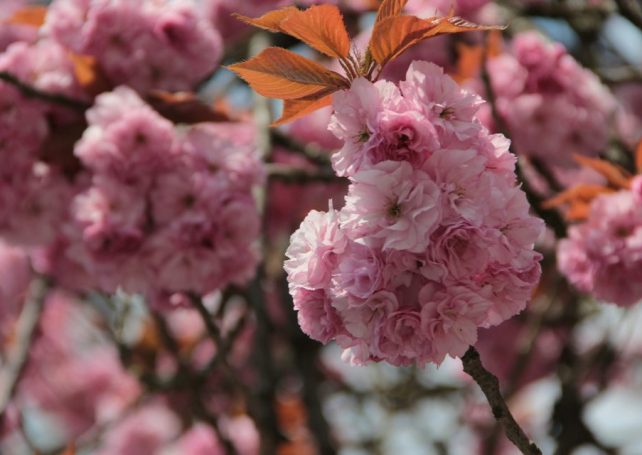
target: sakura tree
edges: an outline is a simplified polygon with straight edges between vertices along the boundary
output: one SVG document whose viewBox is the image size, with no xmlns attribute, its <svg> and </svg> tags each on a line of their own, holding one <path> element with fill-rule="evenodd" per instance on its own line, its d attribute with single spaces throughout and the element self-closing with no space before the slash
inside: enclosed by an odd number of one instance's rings
<svg viewBox="0 0 642 455">
<path fill-rule="evenodd" d="M 0 453 L 21 454 L 410 454 L 455 453 L 508 454 L 640 453 L 639 417 L 642 340 L 636 330 L 642 291 L 642 8 L 630 0 L 531 1 L 339 0 L 323 2 L 200 0 L 6 0 L 0 8 Z"/>
</svg>

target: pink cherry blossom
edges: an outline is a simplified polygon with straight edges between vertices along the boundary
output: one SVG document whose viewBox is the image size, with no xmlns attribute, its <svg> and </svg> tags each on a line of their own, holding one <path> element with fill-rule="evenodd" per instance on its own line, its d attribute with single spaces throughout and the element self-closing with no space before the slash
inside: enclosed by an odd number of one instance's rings
<svg viewBox="0 0 642 455">
<path fill-rule="evenodd" d="M 407 161 L 384 161 L 354 175 L 352 184 L 346 197 L 346 205 L 342 212 L 341 227 L 352 240 L 374 247 L 418 252 L 425 250 L 429 240 L 429 236 L 441 220 L 441 194 L 437 186 L 428 175 L 421 171 L 413 169 Z"/>
<path fill-rule="evenodd" d="M 51 251 L 59 255 L 58 260 L 43 259 L 42 270 L 58 269 L 57 264 L 76 278 L 58 277 L 63 283 L 78 282 L 110 293 L 118 289 L 143 294 L 158 303 L 172 301 L 171 296 L 187 292 L 210 293 L 228 284 L 243 284 L 253 276 L 258 257 L 255 241 L 259 235 L 260 221 L 252 191 L 263 179 L 263 171 L 255 148 L 249 143 L 236 143 L 226 136 L 224 126 L 204 124 L 178 128 L 152 109 L 129 87 L 120 87 L 113 91 L 101 94 L 87 114 L 89 126 L 75 147 L 75 152 L 87 170 L 84 186 L 73 199 L 69 221 L 64 224 L 64 236 Z"/>
<path fill-rule="evenodd" d="M 452 79 L 444 76 L 443 69 L 433 63 L 417 61 L 411 64 L 406 75 L 405 81 L 400 82 L 399 86 L 405 98 L 409 100 L 429 118 L 443 137 L 442 143 L 453 135 L 458 139 L 462 140 L 472 136 L 480 129 L 480 125 L 472 119 L 483 102 L 479 96 L 464 90 Z"/>
<path fill-rule="evenodd" d="M 631 306 L 642 298 L 642 212 L 638 197 L 630 191 L 621 191 L 610 195 L 601 195 L 593 201 L 587 222 L 570 228 L 568 238 L 561 241 L 558 248 L 558 265 L 560 270 L 579 289 L 590 293 L 599 299 L 622 306 Z"/>
<path fill-rule="evenodd" d="M 333 340 L 344 349 L 343 356 L 354 363 L 385 361 L 398 365 L 441 363 L 446 356 L 460 356 L 476 341 L 478 328 L 496 325 L 523 310 L 540 275 L 540 255 L 533 246 L 543 229 L 542 221 L 530 215 L 526 196 L 517 185 L 514 156 L 509 153 L 509 143 L 502 135 L 491 135 L 475 116 L 481 102 L 479 97 L 461 88 L 438 67 L 427 62 L 413 62 L 405 80 L 396 85 L 385 80 L 373 83 L 357 78 L 351 88 L 335 98 L 335 112 L 329 127 L 345 145 L 331 160 L 337 174 L 350 178 L 343 208 L 322 213 L 312 210 L 292 237 L 284 266 L 302 330 L 323 343 Z"/>
<path fill-rule="evenodd" d="M 476 292 L 461 286 L 451 286 L 446 289 L 440 289 L 429 283 L 419 292 L 419 299 L 422 305 L 421 318 L 422 331 L 430 338 L 432 347 L 431 358 L 435 363 L 440 363 L 446 355 L 455 356 L 462 356 L 469 347 L 477 341 L 477 328 L 484 319 L 489 302 Z"/>
<path fill-rule="evenodd" d="M 164 1 L 146 0 L 134 3 L 120 0 L 61 0 L 53 3 L 49 10 L 43 32 L 74 52 L 95 57 L 110 82 L 115 85 L 126 84 L 140 92 L 147 92 L 153 89 L 173 90 L 188 90 L 214 70 L 223 50 L 220 35 L 199 11 L 196 2 L 191 0 L 177 1 Z"/>
<path fill-rule="evenodd" d="M 311 211 L 298 229 L 292 236 L 291 242 L 286 254 L 287 259 L 283 265 L 288 275 L 291 287 L 301 287 L 305 289 L 319 289 L 327 286 L 330 280 L 332 271 L 336 264 L 337 256 L 343 252 L 347 244 L 347 238 L 339 226 L 338 213 L 331 208 L 327 213 Z"/>
<path fill-rule="evenodd" d="M 488 70 L 496 100 L 497 109 L 506 123 L 518 153 L 539 158 L 556 167 L 572 167 L 576 165 L 572 158 L 573 153 L 593 155 L 603 151 L 608 139 L 609 120 L 615 109 L 615 99 L 593 73 L 581 67 L 568 53 L 560 43 L 550 42 L 539 33 L 531 31 L 517 34 L 512 43 L 512 52 L 490 59 L 488 63 Z M 487 126 L 497 129 L 487 106 L 483 117 Z"/>
</svg>

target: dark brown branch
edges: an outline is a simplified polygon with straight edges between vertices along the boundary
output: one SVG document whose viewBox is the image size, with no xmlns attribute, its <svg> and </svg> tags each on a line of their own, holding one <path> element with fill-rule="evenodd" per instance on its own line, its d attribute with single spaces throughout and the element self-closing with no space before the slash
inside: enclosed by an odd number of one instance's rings
<svg viewBox="0 0 642 455">
<path fill-rule="evenodd" d="M 274 330 L 271 320 L 266 308 L 262 285 L 264 273 L 263 266 L 260 266 L 256 277 L 249 286 L 247 297 L 256 319 L 254 339 L 254 363 L 258 372 L 256 384 L 253 391 L 252 413 L 261 436 L 261 455 L 271 455 L 276 453 L 279 446 L 286 439 L 281 431 L 275 410 L 276 402 L 276 392 L 278 377 L 272 355 L 272 339 L 271 334 Z"/>
<path fill-rule="evenodd" d="M 632 23 L 639 29 L 642 31 L 642 11 L 638 8 L 636 8 L 635 4 L 629 0 L 615 0 L 619 10 L 620 14 Z"/>
<path fill-rule="evenodd" d="M 200 384 L 195 383 L 190 385 L 196 387 L 196 391 L 192 395 L 193 408 L 196 416 L 211 427 L 224 447 L 227 455 L 237 455 L 238 453 L 234 445 L 221 430 L 215 416 L 211 414 L 203 402 L 199 392 L 201 391 Z M 170 352 L 178 364 L 180 369 L 179 377 L 184 374 L 188 380 L 188 384 L 192 382 L 190 377 L 195 376 L 190 367 L 183 359 L 180 350 L 180 345 L 172 334 L 165 319 L 161 314 L 154 312 L 153 315 L 162 341 L 165 346 Z M 208 333 L 210 333 L 210 328 L 207 321 L 216 329 L 207 310 L 203 304 L 201 298 L 193 297 L 192 299 L 207 327 Z M 217 350 L 221 343 L 217 342 Z M 220 357 L 219 353 L 216 357 Z M 208 316 L 206 317 L 203 312 Z"/>
<path fill-rule="evenodd" d="M 478 352 L 475 348 L 471 346 L 462 358 L 463 367 L 465 372 L 471 376 L 480 387 L 487 399 L 491 407 L 495 419 L 502 425 L 509 440 L 525 455 L 541 455 L 541 451 L 528 437 L 516 421 L 510 411 L 501 393 L 498 379 L 483 366 Z"/>
<path fill-rule="evenodd" d="M 216 346 L 217 350 L 222 346 L 223 342 L 222 336 L 220 331 L 214 322 L 213 317 L 209 310 L 205 306 L 201 298 L 194 294 L 190 294 L 190 299 L 193 306 L 199 314 L 204 324 L 209 337 L 213 340 Z"/>
<path fill-rule="evenodd" d="M 277 129 L 270 129 L 272 144 L 275 145 L 281 146 L 291 151 L 301 154 L 307 159 L 317 164 L 326 166 L 330 164 L 330 157 L 331 151 L 316 146 L 312 144 L 302 144 L 281 131 Z"/>
<path fill-rule="evenodd" d="M 62 94 L 45 92 L 35 88 L 27 84 L 11 73 L 4 71 L 0 71 L 0 80 L 12 85 L 18 89 L 24 97 L 37 99 L 62 106 L 82 112 L 86 111 L 90 106 L 90 104 L 80 100 L 72 98 Z"/>
<path fill-rule="evenodd" d="M 46 296 L 50 287 L 50 283 L 44 278 L 36 278 L 31 284 L 28 295 L 18 322 L 16 342 L 14 351 L 10 355 L 7 366 L 4 370 L 4 377 L 2 382 L 0 382 L 0 422 L 4 419 L 6 410 L 14 394 L 18 384 L 28 362 L 30 348 L 35 335 Z"/>
<path fill-rule="evenodd" d="M 309 171 L 305 169 L 298 168 L 287 165 L 268 163 L 266 165 L 268 176 L 272 179 L 294 184 L 313 182 L 326 182 L 330 183 L 343 181 L 344 179 L 335 175 L 333 171 L 330 169 L 315 171 Z"/>
<path fill-rule="evenodd" d="M 569 342 L 564 345 L 557 362 L 557 374 L 561 388 L 561 393 L 554 406 L 551 418 L 551 434 L 555 437 L 557 444 L 555 455 L 567 455 L 573 453 L 577 448 L 587 444 L 597 447 L 601 452 L 609 455 L 619 453 L 615 449 L 603 445 L 584 422 L 583 418 L 586 402 L 581 394 L 579 384 L 583 384 L 587 379 L 585 375 L 590 374 L 591 364 L 583 365 L 583 360 L 578 354 L 573 343 Z M 563 280 L 561 292 L 563 314 L 559 315 L 566 321 L 569 330 L 573 330 L 582 319 L 580 311 L 580 301 L 577 295 L 568 282 Z M 593 365 L 597 371 L 610 371 L 611 367 L 608 362 L 603 365 Z M 615 359 L 609 355 L 610 361 Z"/>
</svg>

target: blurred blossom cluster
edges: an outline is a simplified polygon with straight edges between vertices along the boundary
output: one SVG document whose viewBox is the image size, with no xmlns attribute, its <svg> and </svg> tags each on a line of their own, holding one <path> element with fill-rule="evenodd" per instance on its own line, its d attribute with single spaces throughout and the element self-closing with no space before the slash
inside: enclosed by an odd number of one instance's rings
<svg viewBox="0 0 642 455">
<path fill-rule="evenodd" d="M 558 258 L 560 270 L 578 288 L 593 295 L 598 299 L 624 306 L 631 306 L 642 300 L 642 177 L 638 176 L 633 181 L 631 190 L 623 190 L 615 193 L 598 196 L 591 205 L 588 220 L 570 228 L 569 237 L 560 241 L 558 249 Z"/>
<path fill-rule="evenodd" d="M 0 57 L 0 68 L 38 89 L 94 105 L 83 116 L 72 109 L 24 96 L 15 86 L 0 82 L 4 115 L 0 118 L 1 150 L 3 163 L 0 205 L 0 234 L 12 243 L 40 247 L 34 254 L 36 267 L 75 289 L 97 289 L 110 293 L 119 288 L 162 300 L 180 290 L 205 294 L 231 283 L 242 283 L 252 276 L 259 255 L 252 240 L 258 236 L 259 220 L 251 189 L 262 182 L 263 175 L 257 154 L 250 141 L 238 146 L 224 135 L 225 126 L 211 124 L 175 125 L 142 101 L 150 90 L 190 90 L 216 67 L 222 49 L 220 35 L 201 14 L 195 2 L 59 1 L 51 4 L 38 42 L 15 42 Z M 107 90 L 92 100 L 93 92 L 81 84 L 73 55 L 94 57 Z M 74 144 L 76 130 L 83 136 Z"/>
<path fill-rule="evenodd" d="M 551 42 L 538 32 L 530 31 L 518 34 L 512 41 L 510 51 L 488 60 L 488 71 L 495 97 L 497 110 L 507 125 L 517 153 L 543 160 L 550 166 L 567 167 L 574 165 L 573 154 L 597 155 L 605 150 L 609 137 L 609 125 L 615 109 L 615 99 L 595 74 L 579 65 L 560 43 Z M 486 107 L 482 117 L 490 129 L 497 129 L 490 108 Z"/>
</svg>

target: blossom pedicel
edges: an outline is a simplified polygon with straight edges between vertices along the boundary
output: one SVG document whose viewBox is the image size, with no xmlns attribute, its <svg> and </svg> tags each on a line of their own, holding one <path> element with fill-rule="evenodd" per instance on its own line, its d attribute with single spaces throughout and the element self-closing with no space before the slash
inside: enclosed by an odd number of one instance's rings
<svg viewBox="0 0 642 455">
<path fill-rule="evenodd" d="M 302 329 L 312 337 L 325 343 L 333 339 L 345 349 L 344 354 L 356 363 L 384 360 L 396 365 L 440 363 L 446 355 L 461 356 L 477 339 L 477 328 L 496 325 L 523 310 L 540 275 L 540 254 L 532 249 L 543 228 L 543 221 L 530 215 L 525 195 L 517 185 L 514 173 L 515 158 L 508 152 L 508 141 L 500 135 L 490 135 L 474 116 L 482 99 L 462 89 L 436 65 L 415 61 L 399 86 L 386 81 L 371 82 L 360 78 L 334 102 L 335 113 L 329 127 L 345 144 L 332 160 L 336 172 L 351 179 L 343 209 L 311 212 L 292 237 L 285 267 Z"/>
</svg>

